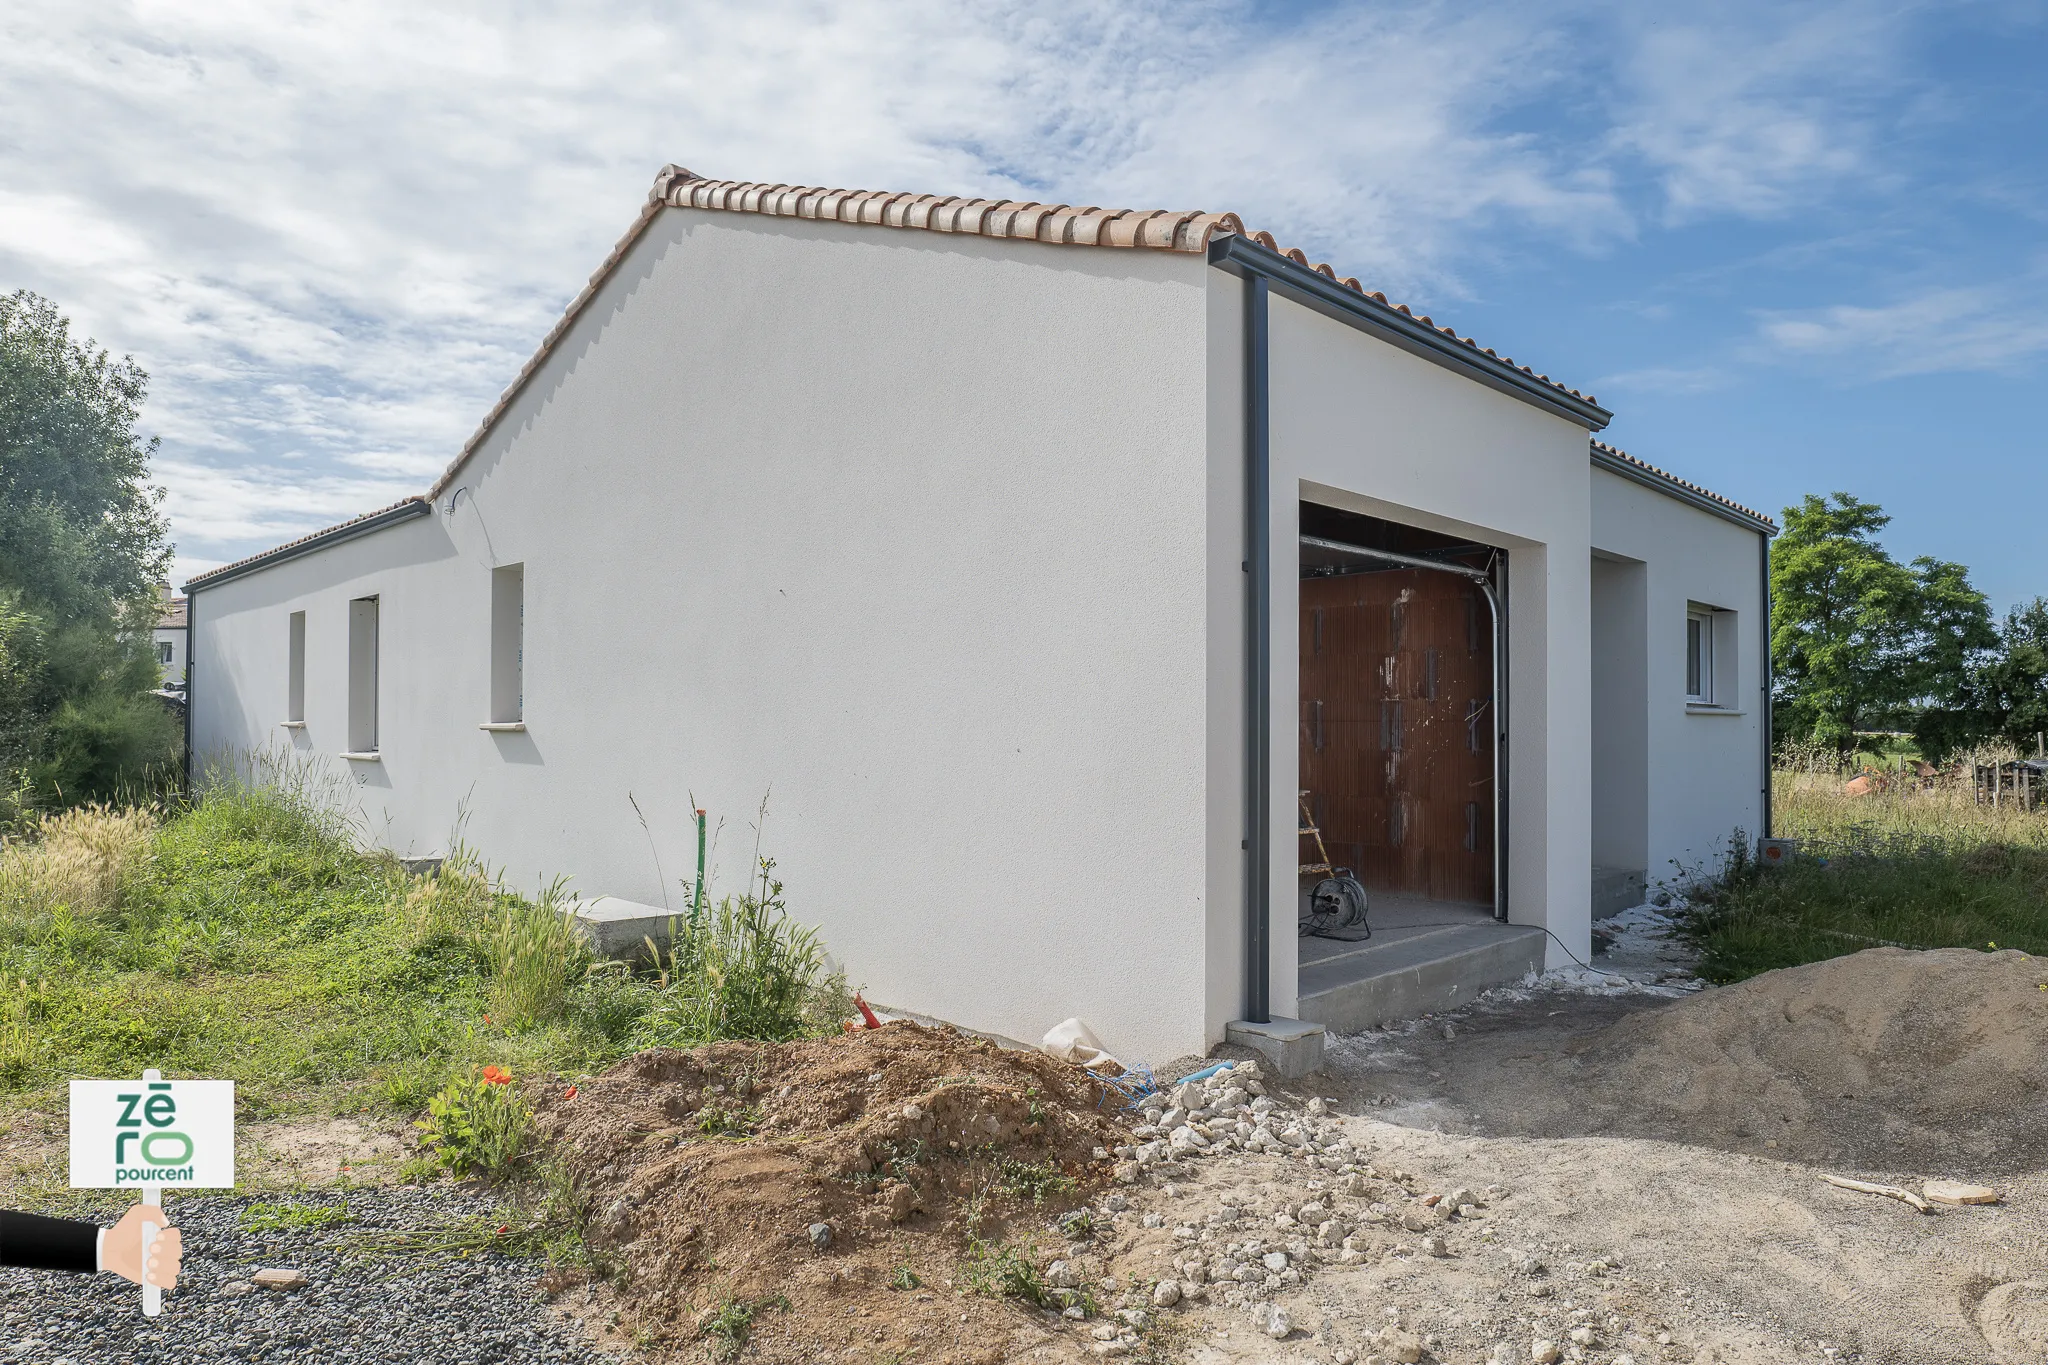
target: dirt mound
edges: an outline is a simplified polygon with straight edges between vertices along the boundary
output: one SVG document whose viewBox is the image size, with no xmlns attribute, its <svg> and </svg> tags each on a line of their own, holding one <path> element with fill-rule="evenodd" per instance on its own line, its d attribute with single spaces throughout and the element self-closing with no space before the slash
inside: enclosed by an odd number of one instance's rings
<svg viewBox="0 0 2048 1365">
<path fill-rule="evenodd" d="M 2040 1069 L 2048 1050 L 2048 960 L 2013 951 L 1878 949 L 1760 976 L 1625 1019 L 1590 1039 L 1579 1054 L 1584 1087 L 1661 1115 L 1672 1136 L 1716 1146 L 1773 1150 L 1778 1156 L 1906 1173 L 1977 1175 L 2048 1166 L 2048 1093 Z"/>
<path fill-rule="evenodd" d="M 1106 1150 L 1130 1140 L 1114 1119 L 1122 1100 L 1081 1071 L 1038 1054 L 1006 1050 L 951 1032 L 900 1022 L 835 1038 L 780 1045 L 736 1043 L 643 1053 L 536 1107 L 543 1132 L 558 1144 L 591 1204 L 590 1244 L 621 1288 L 620 1336 L 658 1354 L 699 1360 L 744 1336 L 747 1360 L 892 1359 L 997 1360 L 1044 1330 L 1009 1300 L 960 1294 L 970 1232 L 994 1246 L 1052 1241 L 1051 1220 L 1110 1177 Z"/>
</svg>

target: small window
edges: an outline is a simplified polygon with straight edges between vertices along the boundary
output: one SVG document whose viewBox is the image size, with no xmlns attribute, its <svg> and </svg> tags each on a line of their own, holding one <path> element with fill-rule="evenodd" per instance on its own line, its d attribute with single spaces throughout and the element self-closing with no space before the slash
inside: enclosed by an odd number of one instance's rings
<svg viewBox="0 0 2048 1365">
<path fill-rule="evenodd" d="M 1714 663 L 1713 659 L 1714 627 L 1713 613 L 1704 611 L 1688 611 L 1686 627 L 1686 698 L 1689 704 L 1714 705 Z"/>
<path fill-rule="evenodd" d="M 288 624 L 288 672 L 287 721 L 297 723 L 304 722 L 305 670 L 305 611 L 290 613 Z"/>
<path fill-rule="evenodd" d="M 168 666 L 173 662 L 174 648 L 172 641 L 158 641 L 158 658 L 161 665 Z"/>
<path fill-rule="evenodd" d="M 494 724 L 515 724 L 523 721 L 523 564 L 495 568 L 492 573 L 491 662 L 490 722 Z"/>
<path fill-rule="evenodd" d="M 378 750 L 379 598 L 369 597 L 350 601 L 349 607 L 349 751 L 358 754 L 375 754 Z"/>
</svg>

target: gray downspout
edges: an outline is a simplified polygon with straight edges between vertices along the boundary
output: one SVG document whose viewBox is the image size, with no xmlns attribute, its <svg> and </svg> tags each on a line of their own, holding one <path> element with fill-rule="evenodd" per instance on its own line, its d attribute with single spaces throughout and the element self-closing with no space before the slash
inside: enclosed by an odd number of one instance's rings
<svg viewBox="0 0 2048 1365">
<path fill-rule="evenodd" d="M 1246 674 L 1245 1019 L 1253 1023 L 1270 1023 L 1271 779 L 1271 512 L 1268 366 L 1268 282 L 1262 274 L 1248 273 L 1245 279 L 1246 425 Z"/>
<path fill-rule="evenodd" d="M 195 788 L 195 760 L 192 747 L 194 706 L 196 701 L 196 667 L 197 615 L 196 610 L 197 594 L 187 589 L 187 630 L 184 720 L 185 774 L 185 796 L 188 804 L 192 801 Z"/>
<path fill-rule="evenodd" d="M 1761 775 L 1762 837 L 1773 837 L 1772 744 L 1772 646 L 1770 573 L 1770 535 L 1759 532 L 1761 647 L 1760 653 L 1761 727 L 1762 771 Z"/>
</svg>

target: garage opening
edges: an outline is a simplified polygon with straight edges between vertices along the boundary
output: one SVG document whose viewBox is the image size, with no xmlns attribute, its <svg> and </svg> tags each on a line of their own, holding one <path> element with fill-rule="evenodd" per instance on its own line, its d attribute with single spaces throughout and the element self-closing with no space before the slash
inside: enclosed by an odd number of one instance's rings
<svg viewBox="0 0 2048 1365">
<path fill-rule="evenodd" d="M 1299 760 L 1302 963 L 1304 969 L 1376 934 L 1506 918 L 1502 879 L 1505 815 L 1498 798 L 1505 760 L 1500 691 L 1504 619 L 1505 551 L 1410 526 L 1311 503 L 1300 504 Z M 1364 889 L 1369 905 L 1365 925 L 1349 924 L 1323 884 L 1343 869 Z"/>
</svg>

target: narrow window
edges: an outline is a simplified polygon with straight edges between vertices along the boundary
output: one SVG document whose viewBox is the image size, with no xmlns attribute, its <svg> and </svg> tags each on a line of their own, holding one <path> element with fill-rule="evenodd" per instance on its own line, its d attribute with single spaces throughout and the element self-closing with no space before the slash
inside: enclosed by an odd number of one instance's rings
<svg viewBox="0 0 2048 1365">
<path fill-rule="evenodd" d="M 348 748 L 351 753 L 372 754 L 378 752 L 378 673 L 379 598 L 369 597 L 350 601 L 349 607 L 349 721 Z"/>
<path fill-rule="evenodd" d="M 1479 807 L 1477 802 L 1467 802 L 1465 810 L 1465 830 L 1464 849 L 1469 852 L 1477 852 L 1479 847 Z"/>
<path fill-rule="evenodd" d="M 491 662 L 490 721 L 494 724 L 515 724 L 523 721 L 523 563 L 494 569 L 492 575 Z"/>
<path fill-rule="evenodd" d="M 1487 707 L 1485 699 L 1474 698 L 1469 701 L 1466 717 L 1468 736 L 1468 751 L 1474 753 L 1482 752 L 1482 723 Z"/>
<path fill-rule="evenodd" d="M 173 643 L 166 640 L 158 642 L 158 655 L 160 665 L 169 666 L 173 661 Z"/>
<path fill-rule="evenodd" d="M 303 723 L 305 716 L 304 698 L 305 694 L 305 611 L 290 613 L 288 632 L 288 677 L 287 722 Z"/>
<path fill-rule="evenodd" d="M 1689 611 L 1686 625 L 1686 699 L 1691 704 L 1708 705 L 1713 704 L 1713 618 L 1710 612 Z"/>
<path fill-rule="evenodd" d="M 1381 749 L 1386 752 L 1397 753 L 1402 749 L 1403 709 L 1401 702 L 1382 701 Z"/>
</svg>

